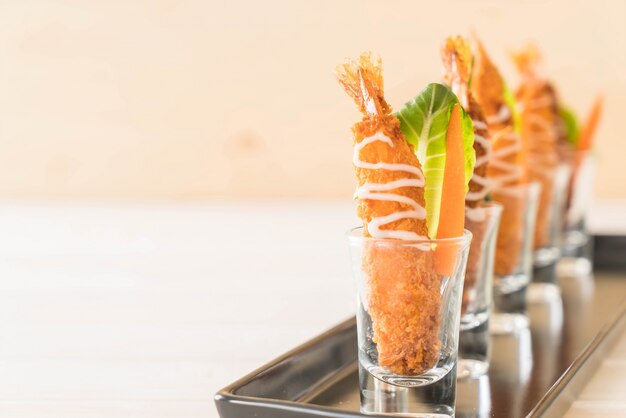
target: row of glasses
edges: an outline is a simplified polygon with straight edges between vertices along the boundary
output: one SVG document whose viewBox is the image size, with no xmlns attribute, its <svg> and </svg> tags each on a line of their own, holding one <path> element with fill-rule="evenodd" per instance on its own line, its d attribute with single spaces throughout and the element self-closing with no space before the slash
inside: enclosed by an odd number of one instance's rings
<svg viewBox="0 0 626 418">
<path fill-rule="evenodd" d="M 368 414 L 426 414 L 430 416 L 454 416 L 457 378 L 476 378 L 485 374 L 489 366 L 490 334 L 507 334 L 528 328 L 526 313 L 526 292 L 531 280 L 554 282 L 557 262 L 561 256 L 578 257 L 588 251 L 589 241 L 583 222 L 590 180 L 587 164 L 591 162 L 587 158 L 578 160 L 574 171 L 562 165 L 549 174 L 549 204 L 540 204 L 543 186 L 538 182 L 493 188 L 490 202 L 466 213 L 466 234 L 452 239 L 426 239 L 419 242 L 366 238 L 361 227 L 353 230 L 348 235 L 354 274 L 357 284 L 357 327 L 361 412 Z M 453 267 L 442 270 L 437 267 L 440 253 L 447 253 Z M 548 230 L 538 231 L 536 221 L 539 210 L 547 220 Z M 535 246 L 537 233 L 546 234 L 540 246 Z"/>
</svg>

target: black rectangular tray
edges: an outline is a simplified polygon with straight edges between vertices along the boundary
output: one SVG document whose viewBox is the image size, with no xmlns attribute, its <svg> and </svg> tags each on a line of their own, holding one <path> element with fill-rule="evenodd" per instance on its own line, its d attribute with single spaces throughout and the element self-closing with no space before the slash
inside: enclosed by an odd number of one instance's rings
<svg viewBox="0 0 626 418">
<path fill-rule="evenodd" d="M 513 333 L 492 335 L 491 365 L 488 374 L 478 379 L 460 379 L 457 383 L 456 417 L 557 417 L 563 415 L 613 344 L 626 327 L 626 273 L 621 269 L 595 271 L 594 276 L 561 278 L 558 283 L 560 292 L 555 292 L 555 285 L 533 284 L 529 290 L 529 327 Z M 350 417 L 363 416 L 359 411 L 359 393 L 357 371 L 356 326 L 354 317 L 294 349 L 219 391 L 214 398 L 221 418 L 258 417 Z"/>
</svg>

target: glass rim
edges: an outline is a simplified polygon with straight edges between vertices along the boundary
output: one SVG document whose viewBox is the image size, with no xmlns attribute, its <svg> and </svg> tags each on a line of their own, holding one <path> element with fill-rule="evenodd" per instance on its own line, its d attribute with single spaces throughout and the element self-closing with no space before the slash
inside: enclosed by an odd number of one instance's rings
<svg viewBox="0 0 626 418">
<path fill-rule="evenodd" d="M 463 235 L 449 238 L 444 238 L 434 239 L 428 238 L 413 240 L 406 240 L 391 238 L 376 238 L 363 236 L 362 232 L 366 228 L 363 226 L 358 226 L 347 230 L 346 235 L 350 241 L 369 242 L 373 242 L 389 244 L 395 244 L 408 246 L 417 245 L 430 245 L 434 244 L 439 245 L 469 245 L 473 236 L 473 234 L 468 230 L 464 228 Z"/>
</svg>

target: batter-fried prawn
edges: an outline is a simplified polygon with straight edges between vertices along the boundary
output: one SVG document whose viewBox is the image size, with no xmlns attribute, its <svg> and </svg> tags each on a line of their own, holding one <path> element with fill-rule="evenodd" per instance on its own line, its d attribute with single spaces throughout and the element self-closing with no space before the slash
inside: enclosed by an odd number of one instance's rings
<svg viewBox="0 0 626 418">
<path fill-rule="evenodd" d="M 477 36 L 473 35 L 474 62 L 471 86 L 471 91 L 482 109 L 488 124 L 492 149 L 492 153 L 487 170 L 487 176 L 495 186 L 495 191 L 491 196 L 503 206 L 503 211 L 496 244 L 496 256 L 494 269 L 497 275 L 505 276 L 513 273 L 517 266 L 523 243 L 523 236 L 525 201 L 500 191 L 520 184 L 526 181 L 526 167 L 524 145 L 520 136 L 516 131 L 514 115 L 516 111 L 512 106 L 511 100 L 503 78 L 487 53 L 482 43 Z"/>
<path fill-rule="evenodd" d="M 480 106 L 468 88 L 472 70 L 472 52 L 468 41 L 461 36 L 447 38 L 441 52 L 444 69 L 444 81 L 448 84 L 472 119 L 474 126 L 474 150 L 476 154 L 476 161 L 473 174 L 469 184 L 469 191 L 466 196 L 466 207 L 471 208 L 479 207 L 489 192 L 491 184 L 487 177 L 488 164 L 491 157 L 491 148 L 487 122 Z M 470 216 L 473 211 L 469 210 Z"/>
<path fill-rule="evenodd" d="M 487 177 L 488 166 L 492 154 L 488 126 L 486 119 L 480 106 L 469 89 L 469 83 L 472 72 L 472 66 L 473 58 L 469 42 L 461 36 L 447 38 L 441 52 L 444 69 L 444 80 L 457 96 L 467 112 L 472 119 L 474 127 L 474 150 L 476 154 L 476 161 L 472 177 L 469 184 L 469 190 L 465 197 L 466 211 L 466 226 L 473 234 L 466 271 L 463 295 L 463 310 L 467 310 L 475 291 L 475 286 L 478 280 L 481 247 L 486 225 L 482 222 L 480 209 L 491 188 L 491 182 Z"/>
<path fill-rule="evenodd" d="M 337 67 L 337 78 L 363 114 L 363 120 L 353 125 L 354 145 L 353 162 L 357 179 L 358 216 L 363 220 L 366 235 L 376 238 L 387 238 L 405 240 L 419 240 L 427 237 L 426 214 L 424 207 L 424 177 L 416 156 L 400 130 L 400 123 L 384 99 L 381 63 L 369 54 L 362 54 L 359 59 Z M 373 340 L 376 344 L 379 364 L 394 373 L 402 375 L 417 375 L 437 363 L 440 342 L 438 337 L 440 300 L 438 277 L 433 271 L 432 256 L 424 256 L 424 251 L 410 247 L 380 247 L 374 242 L 366 242 L 363 250 L 362 269 L 367 276 L 369 291 L 368 300 L 369 314 L 372 320 Z"/>
<path fill-rule="evenodd" d="M 560 124 L 561 120 L 559 112 L 558 99 L 555 88 L 541 74 L 539 67 L 540 54 L 534 45 L 530 45 L 514 55 L 514 60 L 522 78 L 522 82 L 516 94 L 520 108 L 522 140 L 527 144 L 528 150 L 527 168 L 530 180 L 541 182 L 541 192 L 539 200 L 534 242 L 535 248 L 541 248 L 549 243 L 550 237 L 551 207 L 553 203 L 555 171 L 559 161 L 558 144 L 561 133 Z"/>
</svg>

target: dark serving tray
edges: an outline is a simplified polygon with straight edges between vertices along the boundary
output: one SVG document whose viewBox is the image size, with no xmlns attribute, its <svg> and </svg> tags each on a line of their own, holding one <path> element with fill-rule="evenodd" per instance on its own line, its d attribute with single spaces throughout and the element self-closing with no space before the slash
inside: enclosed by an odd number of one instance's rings
<svg viewBox="0 0 626 418">
<path fill-rule="evenodd" d="M 458 379 L 456 417 L 557 417 L 563 415 L 622 331 L 626 328 L 626 273 L 618 263 L 624 261 L 609 257 L 602 251 L 611 270 L 604 269 L 605 265 L 596 263 L 594 276 L 560 278 L 558 286 L 547 284 L 531 284 L 528 295 L 528 312 L 530 326 L 512 333 L 492 334 L 492 356 L 488 374 L 478 379 Z M 215 397 L 216 406 L 222 418 L 258 417 L 360 417 L 357 369 L 356 324 L 352 318 L 296 348 L 221 390 Z M 616 248 L 600 237 L 596 237 L 596 248 Z"/>
</svg>

